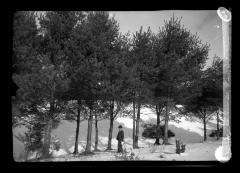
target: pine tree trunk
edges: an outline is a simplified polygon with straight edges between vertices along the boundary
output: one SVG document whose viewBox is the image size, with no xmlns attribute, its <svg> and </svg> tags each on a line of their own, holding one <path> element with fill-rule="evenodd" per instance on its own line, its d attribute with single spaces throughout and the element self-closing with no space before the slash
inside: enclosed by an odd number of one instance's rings
<svg viewBox="0 0 240 173">
<path fill-rule="evenodd" d="M 136 128 L 135 145 L 137 149 L 138 148 L 139 148 L 138 144 L 139 130 L 140 117 L 140 113 L 141 105 L 139 101 L 138 102 L 138 106 L 137 104 L 138 108 L 137 113 Z"/>
<path fill-rule="evenodd" d="M 25 161 L 28 161 L 28 159 L 30 152 L 29 144 L 31 144 L 31 135 L 28 135 L 27 138 L 27 145 L 25 145 L 25 156 L 24 154 L 25 158 Z M 30 130 L 29 134 L 33 133 L 32 132 L 32 128 L 30 126 Z M 37 157 L 37 154 L 36 155 Z"/>
<path fill-rule="evenodd" d="M 27 149 L 25 151 L 25 156 L 24 154 L 25 158 L 24 156 L 25 161 L 28 161 L 28 159 L 30 151 L 31 150 Z"/>
<path fill-rule="evenodd" d="M 91 153 L 91 140 L 92 126 L 92 109 L 90 109 L 90 115 L 88 121 L 88 125 L 87 138 L 87 142 L 85 151 L 86 155 L 87 153 Z"/>
<path fill-rule="evenodd" d="M 217 140 L 219 140 L 219 112 L 217 112 Z"/>
<path fill-rule="evenodd" d="M 136 122 L 135 119 L 135 101 L 133 101 L 133 148 L 136 148 L 135 141 L 135 129 L 136 131 L 135 126 L 136 126 L 135 123 Z"/>
<path fill-rule="evenodd" d="M 45 158 L 46 158 L 50 157 L 50 153 L 49 152 L 51 143 L 51 139 L 52 123 L 53 123 L 52 120 L 53 115 L 54 111 L 54 102 L 52 102 L 54 101 L 50 102 L 50 110 L 48 116 L 45 120 L 46 121 L 47 121 L 45 128 L 45 132 L 44 136 L 43 145 L 42 156 L 40 157 Z"/>
<path fill-rule="evenodd" d="M 80 108 L 78 108 L 77 123 L 76 133 L 75 140 L 75 146 L 73 154 L 78 154 L 78 138 L 79 134 L 80 120 Z M 80 106 L 80 104 L 77 105 Z"/>
<path fill-rule="evenodd" d="M 203 117 L 204 131 L 204 140 L 205 142 L 207 138 L 206 131 L 206 115 L 204 113 Z"/>
<path fill-rule="evenodd" d="M 112 138 L 113 126 L 113 122 L 114 120 L 111 116 L 110 121 L 110 126 L 109 131 L 108 144 L 107 150 L 112 150 L 111 144 Z"/>
<path fill-rule="evenodd" d="M 168 141 L 168 128 L 169 114 L 169 103 L 167 103 L 166 108 L 165 120 L 164 131 L 164 141 L 163 142 L 165 145 L 169 144 Z"/>
<path fill-rule="evenodd" d="M 157 125 L 156 129 L 157 127 L 156 132 L 156 139 L 155 143 L 156 145 L 160 145 L 160 141 L 159 143 L 160 137 L 160 133 L 159 135 L 160 131 L 160 111 L 159 106 L 156 105 L 157 120 Z"/>
<path fill-rule="evenodd" d="M 95 113 L 95 151 L 98 151 L 98 123 L 97 116 Z"/>
<path fill-rule="evenodd" d="M 107 150 L 112 150 L 111 143 L 112 140 L 113 126 L 114 119 L 113 114 L 114 106 L 114 102 L 112 102 L 112 104 L 110 106 L 110 123 L 109 132 L 108 141 L 108 145 Z"/>
<path fill-rule="evenodd" d="M 164 139 L 163 144 L 167 145 L 168 143 L 169 145 L 168 140 L 168 128 L 169 114 L 170 109 L 169 108 L 170 101 L 169 100 L 170 91 L 168 90 L 170 90 L 168 87 L 167 92 L 168 96 L 167 99 L 166 110 L 165 119 L 164 134 Z"/>
<path fill-rule="evenodd" d="M 44 139 L 43 145 L 42 158 L 46 158 L 50 157 L 50 152 L 49 154 L 50 150 L 49 152 L 51 141 L 51 136 L 52 124 L 52 120 L 51 117 L 46 125 Z"/>
</svg>

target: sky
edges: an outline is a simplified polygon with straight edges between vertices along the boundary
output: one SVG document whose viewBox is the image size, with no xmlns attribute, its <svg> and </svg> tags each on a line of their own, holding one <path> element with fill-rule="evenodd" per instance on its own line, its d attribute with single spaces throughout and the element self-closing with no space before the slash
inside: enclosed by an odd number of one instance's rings
<svg viewBox="0 0 240 173">
<path fill-rule="evenodd" d="M 148 30 L 147 29 L 149 25 L 151 29 L 156 34 L 163 25 L 164 27 L 164 20 L 169 20 L 172 16 L 180 18 L 182 17 L 181 22 L 186 29 L 190 30 L 192 34 L 198 33 L 197 34 L 202 42 L 203 43 L 210 43 L 210 49 L 207 62 L 207 67 L 211 64 L 213 56 L 216 55 L 222 58 L 223 56 L 222 30 L 222 22 L 217 13 L 217 10 L 193 10 L 195 11 L 187 10 L 166 10 L 162 11 L 109 11 L 110 17 L 114 17 L 119 24 L 119 28 L 121 33 L 126 33 L 130 30 L 130 33 L 134 33 L 139 30 L 142 25 L 144 30 Z"/>
<path fill-rule="evenodd" d="M 174 17 L 182 18 L 181 22 L 185 28 L 189 29 L 194 35 L 196 32 L 203 44 L 204 43 L 210 43 L 209 59 L 207 62 L 207 67 L 211 63 L 213 56 L 216 55 L 222 58 L 223 53 L 222 46 L 223 48 L 222 37 L 222 23 L 220 18 L 218 17 L 217 10 L 204 10 L 198 11 L 176 10 L 169 10 L 165 11 L 110 11 L 110 16 L 114 16 L 119 24 L 120 32 L 125 33 L 129 32 L 134 33 L 139 30 L 142 25 L 144 30 L 148 30 L 147 29 L 149 25 L 151 29 L 156 34 L 160 28 L 164 25 L 164 20 L 168 20 L 174 15 Z"/>
</svg>

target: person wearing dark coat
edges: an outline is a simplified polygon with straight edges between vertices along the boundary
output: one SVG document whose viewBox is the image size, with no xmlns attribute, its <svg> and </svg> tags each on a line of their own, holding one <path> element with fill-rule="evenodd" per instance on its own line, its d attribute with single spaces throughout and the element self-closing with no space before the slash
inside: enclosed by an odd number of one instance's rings
<svg viewBox="0 0 240 173">
<path fill-rule="evenodd" d="M 117 135 L 118 145 L 118 152 L 117 150 L 118 153 L 123 152 L 122 145 L 123 140 L 124 142 L 124 130 L 123 132 L 122 127 L 120 124 L 118 128 L 119 128 L 119 131 Z"/>
</svg>

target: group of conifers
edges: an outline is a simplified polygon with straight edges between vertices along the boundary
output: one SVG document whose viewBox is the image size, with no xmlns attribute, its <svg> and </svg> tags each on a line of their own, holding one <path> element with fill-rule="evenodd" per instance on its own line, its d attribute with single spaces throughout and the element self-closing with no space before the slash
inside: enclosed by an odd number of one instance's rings
<svg viewBox="0 0 240 173">
<path fill-rule="evenodd" d="M 183 105 L 183 109 L 179 110 L 182 114 L 195 115 L 203 119 L 205 125 L 209 113 L 220 109 L 221 75 L 219 71 L 221 64 L 220 58 L 216 57 L 213 65 L 204 70 L 210 45 L 201 43 L 199 38 L 181 25 L 181 19 L 172 17 L 169 21 L 165 21 L 164 26 L 155 33 L 151 31 L 150 27 L 145 31 L 141 28 L 135 33 L 122 34 L 119 30 L 119 25 L 114 17 L 110 17 L 108 12 L 57 11 L 38 12 L 29 12 L 19 11 L 13 14 L 13 56 L 12 60 L 13 80 L 19 87 L 16 97 L 12 98 L 13 112 L 13 126 L 18 125 L 24 117 L 29 117 L 25 124 L 29 131 L 28 150 L 42 149 L 42 157 L 48 157 L 51 140 L 51 132 L 61 120 L 71 120 L 77 122 L 75 146 L 74 154 L 78 153 L 78 135 L 86 131 L 79 131 L 80 122 L 84 120 L 88 121 L 86 153 L 91 153 L 92 133 L 92 124 L 95 123 L 96 134 L 95 139 L 95 150 L 98 150 L 98 121 L 105 119 L 110 119 L 108 142 L 107 150 L 111 150 L 113 123 L 118 116 L 128 116 L 133 118 L 133 147 L 137 149 L 138 143 L 141 108 L 150 107 L 156 111 L 158 128 L 160 125 L 160 117 L 162 115 L 165 127 L 163 144 L 168 144 L 168 122 L 172 116 L 170 116 L 170 110 L 177 109 L 176 105 Z M 160 144 L 158 136 L 155 144 Z"/>
</svg>

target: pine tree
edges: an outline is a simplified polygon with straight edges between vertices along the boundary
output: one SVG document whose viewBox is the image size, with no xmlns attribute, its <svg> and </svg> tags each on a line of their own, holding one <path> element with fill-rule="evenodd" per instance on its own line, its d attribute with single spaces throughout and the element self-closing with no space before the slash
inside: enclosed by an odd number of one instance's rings
<svg viewBox="0 0 240 173">
<path fill-rule="evenodd" d="M 35 120 L 32 118 L 30 118 L 28 113 L 34 113 L 35 119 L 39 117 L 35 115 L 39 111 L 32 111 L 33 104 L 27 99 L 24 97 L 31 92 L 26 89 L 23 93 L 24 95 L 19 94 L 20 91 L 20 94 L 23 90 L 21 86 L 24 85 L 25 88 L 32 89 L 32 87 L 28 88 L 25 84 L 32 85 L 29 83 L 27 83 L 30 75 L 28 74 L 34 72 L 34 64 L 36 64 L 36 54 L 39 38 L 37 35 L 38 31 L 35 21 L 36 16 L 35 16 L 34 12 L 18 11 L 14 13 L 13 24 L 13 47 L 12 68 L 13 76 L 12 74 L 13 79 L 17 84 L 20 88 L 14 100 L 12 100 L 12 106 L 13 112 L 12 116 L 13 122 L 13 127 L 21 125 L 25 125 L 27 127 L 28 131 L 22 139 L 28 138 L 22 142 L 26 142 L 25 147 L 27 154 L 26 159 L 28 159 L 28 153 L 33 150 L 41 148 L 41 142 L 39 138 L 41 139 L 42 127 L 39 127 Z"/>
<path fill-rule="evenodd" d="M 166 108 L 165 120 L 164 144 L 168 144 L 168 135 L 167 133 L 168 129 L 169 113 L 171 109 L 175 104 L 181 100 L 181 96 L 184 89 L 196 76 L 198 76 L 206 61 L 208 52 L 209 46 L 208 44 L 202 44 L 197 35 L 193 35 L 181 25 L 181 18 L 180 20 L 173 17 L 169 21 L 165 21 L 164 28 L 160 29 L 156 39 L 154 48 L 155 64 L 155 71 L 153 75 L 155 86 L 154 92 L 155 92 L 154 96 L 158 98 L 162 98 L 166 103 L 165 110 Z"/>
<path fill-rule="evenodd" d="M 61 39 L 63 49 L 62 50 L 65 56 L 64 61 L 64 66 L 66 71 L 66 75 L 69 81 L 68 90 L 62 95 L 62 99 L 66 101 L 69 104 L 66 104 L 66 119 L 70 121 L 76 121 L 76 130 L 74 154 L 78 154 L 78 138 L 79 134 L 80 122 L 86 119 L 88 114 L 86 106 L 86 101 L 85 101 L 88 96 L 89 90 L 88 92 L 89 82 L 89 68 L 90 64 L 88 64 L 89 59 L 87 59 L 87 54 L 88 38 L 86 23 L 86 19 L 87 13 L 72 11 L 67 12 L 60 12 L 60 16 L 65 16 L 65 18 L 60 18 L 63 23 L 61 27 L 62 28 L 61 32 L 64 34 L 60 36 L 66 35 L 67 37 Z"/>
<path fill-rule="evenodd" d="M 50 91 L 51 96 L 49 101 L 50 105 L 50 113 L 49 117 L 53 117 L 55 109 L 55 98 L 59 98 L 59 101 L 63 92 L 67 89 L 68 83 L 67 73 L 67 68 L 65 65 L 67 61 L 68 57 L 65 50 L 66 49 L 71 37 L 72 31 L 75 27 L 78 21 L 78 12 L 67 12 L 57 11 L 53 12 L 49 11 L 50 12 L 46 12 L 45 16 L 42 16 L 39 18 L 40 28 L 43 38 L 41 42 L 40 52 L 42 56 L 48 58 L 49 68 L 51 66 L 52 74 L 48 74 L 48 77 L 51 76 L 52 88 L 51 86 Z M 44 155 L 48 155 L 49 148 L 49 144 L 51 129 L 52 118 L 50 118 L 46 130 L 44 150 Z M 62 86 L 65 86 L 63 90 L 62 91 Z M 44 69 L 48 68 L 44 66 Z M 56 80 L 61 79 L 57 82 Z"/>
<path fill-rule="evenodd" d="M 141 109 L 142 105 L 146 102 L 146 98 L 149 97 L 149 87 L 147 84 L 147 77 L 148 69 L 150 66 L 150 64 L 152 56 L 152 48 L 151 39 L 152 33 L 150 28 L 149 26 L 148 30 L 143 32 L 141 26 L 140 30 L 133 35 L 132 48 L 132 57 L 130 61 L 130 65 L 131 63 L 133 69 L 134 69 L 132 77 L 133 77 L 132 82 L 132 83 L 134 90 L 137 107 L 136 129 L 135 140 L 135 146 L 137 149 L 138 145 L 139 128 Z"/>
<path fill-rule="evenodd" d="M 64 44 L 68 38 L 67 30 L 69 33 L 71 28 L 65 28 L 66 30 L 63 31 L 64 22 L 63 18 L 66 19 L 60 12 L 46 12 L 45 15 L 39 18 L 40 27 L 37 30 L 35 38 L 36 41 L 33 47 L 32 51 L 29 50 L 26 52 L 32 52 L 31 56 L 22 56 L 21 64 L 20 65 L 21 69 L 20 73 L 14 76 L 14 77 L 20 88 L 19 90 L 18 97 L 23 101 L 21 102 L 28 106 L 33 104 L 40 107 L 46 110 L 44 114 L 44 120 L 45 124 L 43 136 L 43 152 L 42 157 L 48 157 L 51 139 L 51 132 L 55 125 L 55 121 L 59 121 L 61 114 L 59 114 L 64 106 L 61 100 L 61 96 L 63 92 L 67 89 L 68 83 L 66 76 L 66 69 L 64 65 L 66 58 L 64 51 Z M 67 22 L 65 25 L 70 26 L 74 27 L 74 25 L 70 25 Z M 20 53 L 16 51 L 16 55 L 20 55 Z M 63 25 L 58 27 L 55 25 Z M 69 22 L 71 20 L 66 20 Z M 61 32 L 61 37 L 59 35 Z"/>
<path fill-rule="evenodd" d="M 217 60 L 219 61 L 214 64 L 214 65 L 210 67 L 203 71 L 201 76 L 196 83 L 198 85 L 194 84 L 191 88 L 187 88 L 192 91 L 194 87 L 197 88 L 197 91 L 199 94 L 186 97 L 184 107 L 186 112 L 190 112 L 195 114 L 193 115 L 196 116 L 202 120 L 204 128 L 204 141 L 208 140 L 207 139 L 206 130 L 207 132 L 206 126 L 207 122 L 212 118 L 214 112 L 219 111 L 220 108 L 221 110 L 223 97 L 222 82 L 222 61 Z M 217 117 L 217 121 L 219 120 Z"/>
<path fill-rule="evenodd" d="M 208 81 L 207 79 L 208 87 L 208 92 L 211 93 L 208 99 L 208 100 L 212 101 L 212 105 L 213 104 L 211 109 L 216 112 L 217 130 L 217 140 L 219 139 L 219 135 L 220 131 L 219 126 L 221 112 L 223 109 L 223 60 L 219 58 L 221 57 L 214 56 L 212 65 L 208 68 L 206 70 Z"/>
<path fill-rule="evenodd" d="M 108 104 L 110 125 L 109 130 L 108 145 L 108 149 L 111 149 L 111 145 L 113 126 L 113 122 L 116 117 L 122 106 L 120 99 L 121 91 L 123 87 L 122 83 L 121 74 L 123 70 L 123 64 L 121 50 L 122 46 L 123 46 L 118 32 L 119 28 L 117 23 L 114 18 L 109 18 L 108 12 L 89 12 L 87 20 L 87 27 L 90 39 L 88 48 L 90 49 L 89 54 L 94 56 L 96 63 L 99 63 L 98 76 L 94 78 L 97 84 L 100 83 L 99 90 L 96 91 L 95 100 L 105 100 Z M 96 69 L 93 70 L 96 71 Z"/>
</svg>

